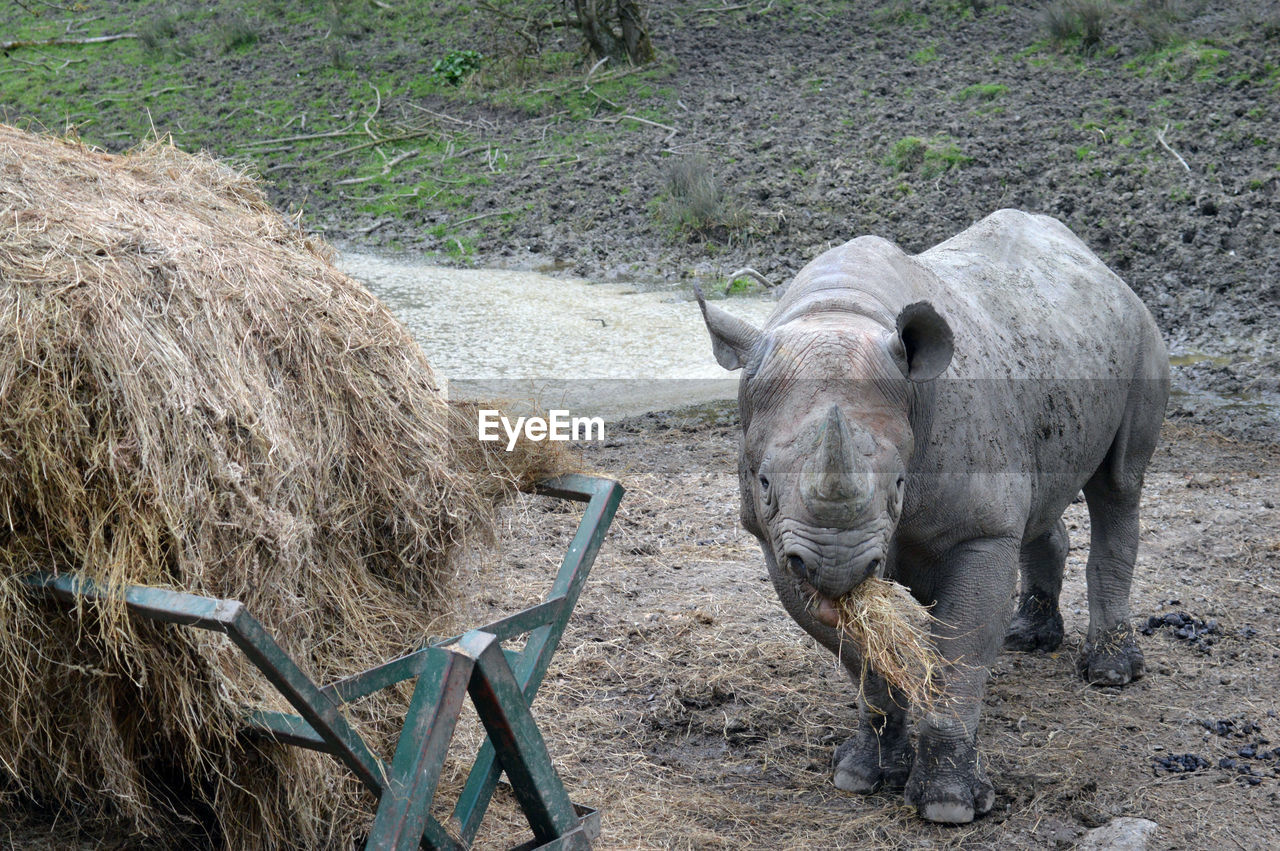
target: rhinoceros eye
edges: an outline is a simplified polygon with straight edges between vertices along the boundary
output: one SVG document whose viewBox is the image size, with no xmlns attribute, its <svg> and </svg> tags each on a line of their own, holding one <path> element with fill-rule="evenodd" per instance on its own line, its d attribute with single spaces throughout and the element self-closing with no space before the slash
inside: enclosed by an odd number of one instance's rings
<svg viewBox="0 0 1280 851">
<path fill-rule="evenodd" d="M 759 476 L 759 483 L 762 491 L 767 492 L 770 487 L 770 482 L 767 476 L 763 474 Z"/>
</svg>

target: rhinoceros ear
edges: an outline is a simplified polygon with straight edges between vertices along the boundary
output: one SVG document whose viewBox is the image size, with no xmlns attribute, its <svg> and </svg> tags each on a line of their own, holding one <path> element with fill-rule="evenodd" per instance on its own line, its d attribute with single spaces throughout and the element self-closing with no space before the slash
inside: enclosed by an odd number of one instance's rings
<svg viewBox="0 0 1280 851">
<path fill-rule="evenodd" d="M 694 289 L 704 320 L 712 339 L 714 355 L 718 363 L 728 371 L 743 367 L 760 338 L 760 330 L 741 319 L 715 307 L 707 304 L 700 288 L 695 285 Z"/>
<path fill-rule="evenodd" d="M 954 337 L 949 325 L 929 302 L 922 301 L 907 305 L 897 317 L 897 337 L 893 348 L 906 377 L 917 382 L 929 381 L 940 375 L 950 363 L 953 355 Z"/>
</svg>

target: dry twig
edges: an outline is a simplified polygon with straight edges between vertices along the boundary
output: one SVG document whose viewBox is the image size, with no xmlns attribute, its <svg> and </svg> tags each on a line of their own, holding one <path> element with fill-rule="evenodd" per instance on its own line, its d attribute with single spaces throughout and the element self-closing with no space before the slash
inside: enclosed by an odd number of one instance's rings
<svg viewBox="0 0 1280 851">
<path fill-rule="evenodd" d="M 1170 127 L 1167 123 L 1162 130 L 1156 132 L 1156 137 L 1161 146 L 1165 148 L 1169 153 L 1173 155 L 1189 174 L 1191 170 L 1187 163 L 1168 143 L 1165 138 L 1165 134 Z"/>
</svg>

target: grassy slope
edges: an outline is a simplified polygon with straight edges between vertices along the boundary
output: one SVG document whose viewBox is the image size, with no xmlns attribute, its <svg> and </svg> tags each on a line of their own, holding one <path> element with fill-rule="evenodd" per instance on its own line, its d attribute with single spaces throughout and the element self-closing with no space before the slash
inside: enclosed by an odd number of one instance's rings
<svg viewBox="0 0 1280 851">
<path fill-rule="evenodd" d="M 461 2 L 402 2 L 378 4 L 363 0 L 184 3 L 142 0 L 133 3 L 101 2 L 63 9 L 37 4 L 0 6 L 0 40 L 76 39 L 131 32 L 139 37 L 98 44 L 18 48 L 0 62 L 0 120 L 34 129 L 74 130 L 87 142 L 114 150 L 128 149 L 160 133 L 185 149 L 203 149 L 259 171 L 272 185 L 279 202 L 308 209 L 342 210 L 353 219 L 409 216 L 420 209 L 470 211 L 476 191 L 522 161 L 528 146 L 476 145 L 475 122 L 448 115 L 454 103 L 473 116 L 477 109 L 548 115 L 571 121 L 589 116 L 602 100 L 652 92 L 647 80 L 670 73 L 663 65 L 613 79 L 601 73 L 588 93 L 582 87 L 581 53 L 544 36 L 545 51 L 533 59 L 487 58 L 480 72 L 456 84 L 432 74 L 433 65 L 454 50 L 483 49 L 510 39 L 494 26 L 497 19 Z M 552 139 L 580 146 L 595 128 L 578 122 L 568 139 L 559 131 Z M 453 240 L 459 253 L 469 251 L 464 240 Z"/>
<path fill-rule="evenodd" d="M 521 41 L 500 18 L 467 2 L 341 0 L 181 2 L 137 1 L 65 5 L 38 3 L 0 5 L 0 40 L 133 33 L 141 37 L 102 44 L 15 49 L 0 59 L 0 120 L 58 131 L 73 127 L 86 141 L 119 151 L 158 133 L 170 133 L 179 145 L 243 163 L 265 175 L 278 204 L 306 212 L 308 227 L 354 236 L 393 222 L 380 237 L 405 227 L 430 236 L 432 243 L 459 260 L 474 253 L 480 226 L 489 242 L 535 241 L 539 222 L 565 219 L 557 201 L 557 182 L 597 182 L 596 211 L 584 216 L 580 202 L 572 224 L 580 232 L 624 206 L 647 210 L 648 221 L 627 220 L 634 238 L 680 243 L 708 217 L 691 216 L 663 195 L 661 174 L 640 181 L 599 181 L 600 162 L 627 149 L 626 136 L 652 138 L 655 128 L 620 115 L 674 124 L 687 119 L 674 85 L 699 72 L 676 68 L 673 60 L 633 73 L 602 70 L 582 84 L 589 63 L 571 38 L 543 35 L 541 53 L 529 59 L 515 56 Z M 1046 33 L 1016 57 L 990 57 L 991 80 L 938 94 L 937 108 L 1000 122 L 1023 68 L 1086 76 L 1117 67 L 1106 43 L 1095 58 L 1079 53 L 1079 36 L 1067 33 L 1058 48 L 1050 47 Z M 955 62 L 950 40 L 981 5 L 985 16 L 1026 16 L 1032 12 L 959 0 L 884 0 L 867 12 L 875 36 L 923 44 L 909 54 L 912 66 Z M 880 178 L 862 197 L 863 207 L 896 206 L 910 194 L 936 191 L 938 174 L 968 167 L 975 154 L 944 134 L 926 139 L 894 132 L 879 150 L 866 151 Z M 1103 176 L 1167 155 L 1118 108 L 1115 115 L 1084 115 L 1077 124 L 1085 139 L 1071 154 Z M 1231 44 L 1189 39 L 1129 57 L 1124 74 L 1165 78 L 1175 87 L 1210 83 L 1227 86 Z M 709 16 L 686 4 L 653 2 L 655 29 L 698 29 L 710 23 L 775 27 L 848 13 L 847 3 L 775 1 L 730 14 Z M 459 49 L 479 49 L 488 55 L 481 71 L 456 86 L 432 77 L 434 62 Z M 818 97 L 824 88 L 822 56 L 795 57 L 817 73 L 795 97 Z M 1280 73 L 1273 63 L 1259 63 L 1251 83 L 1279 96 Z M 797 210 L 756 210 L 750 231 L 770 238 L 770 215 L 797 220 Z M 1141 1 L 1112 3 L 1111 28 Z M 523 188 L 514 199 L 492 191 L 500 180 Z M 923 93 L 906 85 L 893 99 L 919 99 Z M 790 163 L 801 186 L 811 179 L 798 163 Z M 516 0 L 496 0 L 497 7 L 517 8 Z M 828 214 L 823 205 L 801 213 Z"/>
</svg>

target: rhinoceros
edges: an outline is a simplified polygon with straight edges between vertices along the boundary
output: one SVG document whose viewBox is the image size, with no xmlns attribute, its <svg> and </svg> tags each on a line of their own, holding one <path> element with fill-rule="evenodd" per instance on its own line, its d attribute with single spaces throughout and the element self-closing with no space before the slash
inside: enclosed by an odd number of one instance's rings
<svg viewBox="0 0 1280 851">
<path fill-rule="evenodd" d="M 1130 587 L 1138 544 L 1140 494 L 1168 397 L 1168 356 L 1156 324 L 1135 293 L 1060 222 L 1045 216 L 1003 209 L 933 248 L 912 256 L 882 238 L 862 236 L 820 255 L 799 272 L 761 329 L 699 299 L 718 364 L 743 371 L 739 386 L 741 522 L 759 540 L 771 579 L 785 608 L 804 630 L 835 653 L 858 682 L 863 666 L 838 634 L 836 601 L 872 575 L 899 581 L 935 615 L 931 638 L 944 661 L 941 699 L 920 714 L 915 748 L 910 743 L 906 700 L 873 672 L 862 682 L 858 729 L 834 754 L 834 785 L 867 794 L 885 786 L 904 789 L 905 798 L 926 820 L 962 824 L 991 809 L 995 796 L 978 754 L 976 732 L 988 670 L 1001 644 L 1016 650 L 1055 650 L 1064 638 L 1058 605 L 1068 544 L 1063 512 L 1082 490 L 1089 509 L 1091 537 L 1086 569 L 1089 625 L 1077 666 L 1088 682 L 1122 686 L 1143 673 L 1143 658 L 1128 620 Z"/>
</svg>

